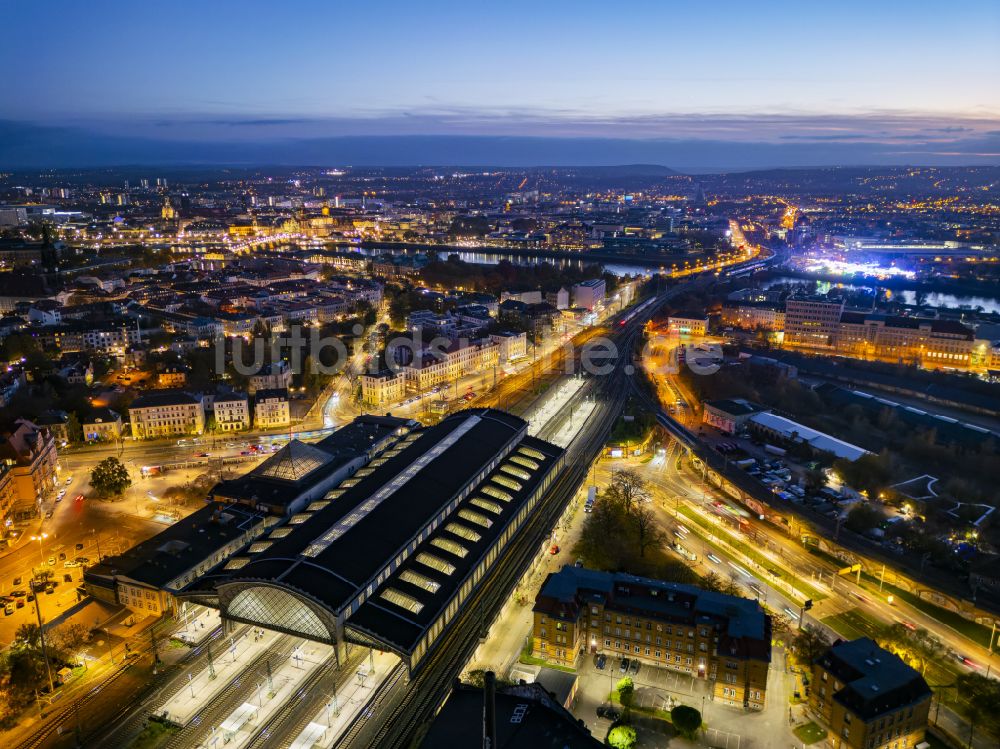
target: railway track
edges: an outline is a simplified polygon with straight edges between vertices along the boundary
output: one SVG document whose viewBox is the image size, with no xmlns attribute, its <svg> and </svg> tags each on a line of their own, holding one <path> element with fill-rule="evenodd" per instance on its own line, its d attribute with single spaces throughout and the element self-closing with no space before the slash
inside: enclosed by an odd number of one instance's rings
<svg viewBox="0 0 1000 749">
<path fill-rule="evenodd" d="M 297 700 L 289 700 L 257 733 L 244 749 L 287 749 L 326 702 L 327 696 L 326 688 L 331 682 L 338 688 L 342 687 L 365 657 L 362 650 L 359 655 L 347 659 L 343 666 L 339 666 L 332 660 L 320 668 L 296 692 Z"/>
<path fill-rule="evenodd" d="M 408 683 L 398 677 L 385 684 L 337 745 L 343 749 L 406 747 L 447 696 L 453 680 L 470 657 L 483 633 L 482 623 L 493 619 L 537 553 L 538 548 L 586 476 L 591 461 L 606 439 L 629 391 L 629 367 L 633 367 L 633 351 L 642 325 L 669 296 L 659 296 L 659 304 L 649 305 L 626 330 L 615 336 L 626 356 L 619 358 L 612 373 L 594 393 L 600 399 L 597 411 L 589 421 L 590 427 L 575 438 L 568 448 L 566 468 L 526 529 L 499 563 L 489 583 L 482 586 L 475 592 L 412 681 Z M 366 720 L 376 709 L 380 718 L 378 722 Z"/>
<path fill-rule="evenodd" d="M 149 716 L 156 713 L 156 709 L 169 699 L 183 687 L 185 674 L 199 670 L 207 663 L 209 646 L 223 635 L 223 627 L 219 626 L 212 631 L 205 640 L 184 659 L 160 672 L 151 684 L 150 688 L 138 693 L 107 718 L 97 730 L 87 737 L 87 745 L 99 749 L 114 749 L 130 741 L 143 730 Z M 240 635 L 246 627 L 240 627 L 235 634 Z"/>
<path fill-rule="evenodd" d="M 184 727 L 172 735 L 168 741 L 162 745 L 162 749 L 189 749 L 202 743 L 205 738 L 243 702 L 254 684 L 254 678 L 265 674 L 260 667 L 271 658 L 285 656 L 291 653 L 291 645 L 296 642 L 301 644 L 302 640 L 283 634 L 272 648 L 260 654 L 241 671 L 238 677 L 234 679 L 200 712 Z"/>
</svg>

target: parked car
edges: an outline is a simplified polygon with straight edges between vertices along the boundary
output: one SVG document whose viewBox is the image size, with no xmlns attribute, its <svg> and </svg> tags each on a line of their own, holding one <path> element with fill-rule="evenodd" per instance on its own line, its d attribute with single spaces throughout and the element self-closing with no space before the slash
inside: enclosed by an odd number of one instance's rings
<svg viewBox="0 0 1000 749">
<path fill-rule="evenodd" d="M 55 566 L 56 562 L 56 561 L 55 557 L 49 557 L 46 563 L 50 566 Z"/>
<path fill-rule="evenodd" d="M 72 583 L 73 581 L 72 575 L 68 573 L 67 573 L 63 575 L 63 581 L 68 583 Z"/>
<path fill-rule="evenodd" d="M 76 543 L 75 546 L 76 550 L 83 550 L 85 545 L 82 543 Z"/>
<path fill-rule="evenodd" d="M 638 659 L 633 659 L 630 666 L 631 673 L 634 675 L 638 674 L 641 664 Z"/>
<path fill-rule="evenodd" d="M 598 717 L 605 718 L 613 722 L 618 720 L 621 716 L 620 711 L 608 705 L 602 705 L 597 708 L 597 713 Z"/>
<path fill-rule="evenodd" d="M 622 658 L 620 662 L 619 670 L 623 674 L 627 673 L 630 665 L 630 662 L 628 658 Z"/>
<path fill-rule="evenodd" d="M 604 670 L 606 663 L 606 655 L 602 653 L 603 654 L 598 654 L 595 663 L 595 665 L 598 670 Z"/>
<path fill-rule="evenodd" d="M 89 558 L 85 556 L 78 556 L 75 560 L 78 565 L 85 565 L 89 563 Z"/>
<path fill-rule="evenodd" d="M 5 616 L 9 616 L 13 614 L 14 612 L 14 606 L 11 604 L 7 604 L 4 609 L 5 613 Z"/>
</svg>

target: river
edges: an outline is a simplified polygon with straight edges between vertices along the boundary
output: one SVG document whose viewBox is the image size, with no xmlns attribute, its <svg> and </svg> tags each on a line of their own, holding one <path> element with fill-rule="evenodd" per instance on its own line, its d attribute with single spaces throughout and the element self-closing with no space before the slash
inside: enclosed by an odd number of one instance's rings
<svg viewBox="0 0 1000 749">
<path fill-rule="evenodd" d="M 924 294 L 926 306 L 976 310 L 978 306 L 988 313 L 1000 313 L 1000 298 L 994 297 L 957 295 L 938 292 L 928 292 Z M 850 291 L 873 290 L 877 285 L 859 285 L 843 283 L 836 283 L 816 280 L 818 293 L 826 293 L 832 288 L 842 288 Z M 910 305 L 916 305 L 918 292 L 911 289 L 887 289 L 888 297 Z M 810 279 L 784 276 L 779 276 L 761 283 L 764 288 L 785 284 L 801 284 L 808 283 Z"/>
</svg>

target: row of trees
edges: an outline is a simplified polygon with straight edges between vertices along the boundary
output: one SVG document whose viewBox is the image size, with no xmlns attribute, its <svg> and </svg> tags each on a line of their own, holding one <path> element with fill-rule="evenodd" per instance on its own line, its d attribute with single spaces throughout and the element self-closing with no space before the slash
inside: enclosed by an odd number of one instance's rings
<svg viewBox="0 0 1000 749">
<path fill-rule="evenodd" d="M 48 690 L 48 675 L 41 645 L 41 633 L 37 624 L 27 623 L 19 627 L 9 648 L 0 653 L 0 727 L 7 728 L 12 726 L 20 713 L 36 699 L 36 695 Z M 76 665 L 76 653 L 89 639 L 89 632 L 82 624 L 68 623 L 46 633 L 46 647 L 53 675 L 62 667 Z"/>
<path fill-rule="evenodd" d="M 651 506 L 651 494 L 644 479 L 632 470 L 617 470 L 612 475 L 610 484 L 596 502 L 585 523 L 575 551 L 591 568 L 621 571 L 662 577 L 663 568 L 669 564 L 661 548 L 666 536 L 662 529 L 656 524 Z"/>
</svg>

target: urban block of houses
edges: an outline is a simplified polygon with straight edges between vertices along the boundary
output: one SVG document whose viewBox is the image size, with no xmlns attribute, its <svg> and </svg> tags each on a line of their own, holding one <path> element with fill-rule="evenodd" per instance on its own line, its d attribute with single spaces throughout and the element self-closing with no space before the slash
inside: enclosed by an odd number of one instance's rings
<svg viewBox="0 0 1000 749">
<path fill-rule="evenodd" d="M 288 427 L 291 422 L 289 397 L 287 388 L 275 388 L 273 389 L 258 389 L 254 394 L 254 417 L 253 421 L 255 429 L 264 430 Z"/>
<path fill-rule="evenodd" d="M 139 439 L 192 435 L 201 435 L 205 429 L 205 412 L 202 400 L 182 391 L 174 390 L 159 390 L 146 393 L 135 400 L 129 407 L 129 416 L 132 438 Z"/>
</svg>

